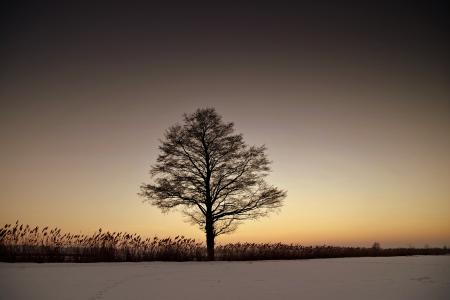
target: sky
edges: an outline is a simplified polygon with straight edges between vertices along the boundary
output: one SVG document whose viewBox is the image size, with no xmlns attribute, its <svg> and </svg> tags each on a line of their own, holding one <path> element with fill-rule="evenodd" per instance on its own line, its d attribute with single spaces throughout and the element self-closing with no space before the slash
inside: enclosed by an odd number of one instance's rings
<svg viewBox="0 0 450 300">
<path fill-rule="evenodd" d="M 350 2 L 328 3 L 320 1 L 294 5 L 250 3 L 244 4 L 170 4 L 164 5 L 103 2 L 80 4 L 41 1 L 33 3 L 7 1 L 1 7 L 0 47 L 0 224 L 20 221 L 26 224 L 57 226 L 66 231 L 90 233 L 99 228 L 140 233 L 145 236 L 174 236 L 180 234 L 204 241 L 203 232 L 188 223 L 180 212 L 164 214 L 141 199 L 137 194 L 141 183 L 151 181 L 148 171 L 158 155 L 158 148 L 165 129 L 182 120 L 182 115 L 203 107 L 214 107 L 226 122 L 235 122 L 236 132 L 243 134 L 249 145 L 266 145 L 273 170 L 267 181 L 289 193 L 281 210 L 266 218 L 243 223 L 235 233 L 218 237 L 218 243 L 245 241 L 369 246 L 376 240 L 383 246 L 450 245 L 450 112 L 448 3 L 424 0 L 424 4 L 377 2 L 370 5 Z"/>
</svg>

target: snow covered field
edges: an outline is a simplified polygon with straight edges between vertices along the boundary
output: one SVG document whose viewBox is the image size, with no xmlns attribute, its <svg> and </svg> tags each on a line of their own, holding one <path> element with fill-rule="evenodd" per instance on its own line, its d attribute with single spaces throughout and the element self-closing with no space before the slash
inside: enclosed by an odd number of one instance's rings
<svg viewBox="0 0 450 300">
<path fill-rule="evenodd" d="M 323 259 L 286 261 L 232 262 L 165 262 L 117 263 L 67 264 L 0 263 L 0 299 L 130 299 L 299 299 L 450 299 L 450 256 L 417 256 L 411 257 L 362 258 Z"/>
</svg>

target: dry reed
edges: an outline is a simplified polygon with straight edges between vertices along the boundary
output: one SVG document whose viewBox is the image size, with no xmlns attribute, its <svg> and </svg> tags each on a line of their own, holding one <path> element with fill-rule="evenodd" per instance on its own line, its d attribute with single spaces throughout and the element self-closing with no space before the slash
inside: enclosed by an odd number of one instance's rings
<svg viewBox="0 0 450 300">
<path fill-rule="evenodd" d="M 207 260 L 206 248 L 202 243 L 183 236 L 161 239 L 157 237 L 149 238 L 143 238 L 139 235 L 125 232 L 105 232 L 100 229 L 92 235 L 63 233 L 60 228 L 54 228 L 24 225 L 18 221 L 14 224 L 6 224 L 0 231 L 0 261 L 7 262 L 89 262 L 112 261 L 120 262 L 129 261 L 170 261 Z M 378 256 L 431 255 L 450 254 L 448 248 L 398 248 L 382 249 L 377 242 L 371 247 L 304 246 L 296 244 L 268 243 L 233 243 L 235 244 L 218 245 L 215 250 L 217 260 L 231 260 L 235 261 L 246 260 L 297 259 Z"/>
</svg>

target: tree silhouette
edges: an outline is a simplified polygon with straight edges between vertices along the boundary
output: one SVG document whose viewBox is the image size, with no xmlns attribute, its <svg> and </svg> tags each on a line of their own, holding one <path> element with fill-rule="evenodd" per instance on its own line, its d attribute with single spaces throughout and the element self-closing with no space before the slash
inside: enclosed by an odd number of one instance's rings
<svg viewBox="0 0 450 300">
<path fill-rule="evenodd" d="M 224 123 L 214 108 L 199 109 L 191 115 L 184 114 L 184 125 L 176 124 L 167 130 L 159 148 L 160 152 L 156 164 L 151 167 L 150 173 L 154 182 L 150 184 L 142 184 L 140 195 L 153 205 L 165 211 L 180 206 L 191 222 L 199 225 L 206 234 L 208 260 L 214 260 L 214 240 L 216 236 L 234 231 L 241 221 L 265 216 L 271 211 L 281 206 L 286 192 L 267 184 L 264 179 L 270 170 L 270 163 L 265 154 L 266 146 L 249 146 L 244 143 L 242 134 L 234 134 L 234 123 Z"/>
</svg>

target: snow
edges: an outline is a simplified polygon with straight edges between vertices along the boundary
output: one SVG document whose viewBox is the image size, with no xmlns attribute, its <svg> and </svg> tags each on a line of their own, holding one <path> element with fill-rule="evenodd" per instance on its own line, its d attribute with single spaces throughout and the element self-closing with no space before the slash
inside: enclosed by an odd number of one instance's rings
<svg viewBox="0 0 450 300">
<path fill-rule="evenodd" d="M 450 256 L 415 256 L 409 257 L 319 259 L 311 260 L 238 262 L 161 262 L 66 264 L 0 263 L 0 299 L 137 299 L 321 299 L 450 299 Z"/>
</svg>

